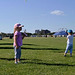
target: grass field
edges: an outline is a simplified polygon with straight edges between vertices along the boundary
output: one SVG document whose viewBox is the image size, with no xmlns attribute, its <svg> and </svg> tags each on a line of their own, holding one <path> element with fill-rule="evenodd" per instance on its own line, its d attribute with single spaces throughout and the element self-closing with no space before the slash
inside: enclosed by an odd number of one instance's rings
<svg viewBox="0 0 75 75">
<path fill-rule="evenodd" d="M 69 53 L 68 52 L 67 57 L 63 57 L 65 56 L 63 55 L 66 47 L 66 39 L 65 37 L 55 38 L 52 37 L 44 38 L 41 37 L 33 38 L 28 37 L 30 38 L 25 38 L 23 41 L 22 52 L 21 59 L 21 63 L 17 64 L 14 64 L 14 54 L 13 43 L 13 39 L 6 39 L 0 40 L 0 75 L 75 75 L 75 37 L 74 40 L 73 53 L 73 57 L 70 57 Z"/>
</svg>

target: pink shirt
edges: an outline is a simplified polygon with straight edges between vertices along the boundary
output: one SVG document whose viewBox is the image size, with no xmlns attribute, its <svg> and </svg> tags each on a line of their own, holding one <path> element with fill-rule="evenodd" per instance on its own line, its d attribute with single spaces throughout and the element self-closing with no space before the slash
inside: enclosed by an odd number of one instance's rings
<svg viewBox="0 0 75 75">
<path fill-rule="evenodd" d="M 18 46 L 22 46 L 22 37 L 21 32 L 16 31 L 14 34 L 14 40 L 15 41 L 15 36 L 16 34 L 17 36 L 17 44 Z M 15 45 L 16 47 L 16 45 L 14 41 L 14 47 Z"/>
</svg>

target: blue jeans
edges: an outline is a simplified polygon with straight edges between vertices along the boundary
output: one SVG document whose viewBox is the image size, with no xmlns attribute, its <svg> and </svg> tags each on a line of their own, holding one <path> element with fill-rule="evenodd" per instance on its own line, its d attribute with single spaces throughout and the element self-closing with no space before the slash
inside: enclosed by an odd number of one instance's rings
<svg viewBox="0 0 75 75">
<path fill-rule="evenodd" d="M 15 57 L 16 59 L 20 59 L 21 55 L 21 48 L 20 46 L 17 50 L 16 47 L 14 47 Z"/>
<path fill-rule="evenodd" d="M 69 49 L 71 54 L 73 49 L 73 44 L 67 44 L 66 50 L 65 53 L 69 52 L 68 51 Z"/>
</svg>

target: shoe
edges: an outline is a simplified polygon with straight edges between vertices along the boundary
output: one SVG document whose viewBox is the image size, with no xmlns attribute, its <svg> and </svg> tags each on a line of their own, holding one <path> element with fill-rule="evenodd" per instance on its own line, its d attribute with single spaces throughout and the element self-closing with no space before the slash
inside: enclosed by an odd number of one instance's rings
<svg viewBox="0 0 75 75">
<path fill-rule="evenodd" d="M 15 64 L 18 64 L 16 61 Z"/>
<path fill-rule="evenodd" d="M 66 55 L 63 56 L 66 57 Z"/>
</svg>

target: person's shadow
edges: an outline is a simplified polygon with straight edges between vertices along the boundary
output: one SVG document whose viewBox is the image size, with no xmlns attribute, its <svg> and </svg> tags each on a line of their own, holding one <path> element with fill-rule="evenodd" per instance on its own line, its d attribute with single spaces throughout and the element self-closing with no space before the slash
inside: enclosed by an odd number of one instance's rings
<svg viewBox="0 0 75 75">
<path fill-rule="evenodd" d="M 45 61 L 38 59 L 23 59 L 22 57 L 21 62 L 22 60 L 21 64 L 36 64 L 40 65 L 53 66 L 73 66 L 71 67 L 75 66 L 75 65 L 70 64 L 72 65 L 68 64 L 62 63 L 46 63 Z M 13 61 L 14 61 L 14 58 L 0 58 L 0 60 Z"/>
</svg>

